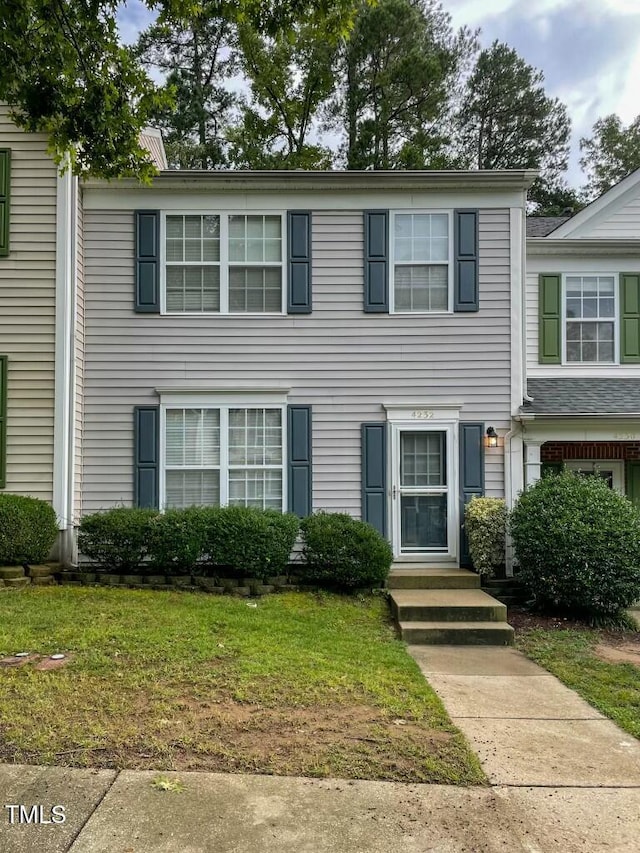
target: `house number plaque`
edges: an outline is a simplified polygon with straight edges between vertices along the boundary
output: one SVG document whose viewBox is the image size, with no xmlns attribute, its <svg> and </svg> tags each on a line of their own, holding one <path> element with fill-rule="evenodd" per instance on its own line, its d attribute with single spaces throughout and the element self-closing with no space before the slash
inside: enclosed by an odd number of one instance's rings
<svg viewBox="0 0 640 853">
<path fill-rule="evenodd" d="M 434 411 L 423 409 L 418 409 L 412 411 L 411 415 L 412 419 L 424 420 L 428 420 L 433 419 Z"/>
</svg>

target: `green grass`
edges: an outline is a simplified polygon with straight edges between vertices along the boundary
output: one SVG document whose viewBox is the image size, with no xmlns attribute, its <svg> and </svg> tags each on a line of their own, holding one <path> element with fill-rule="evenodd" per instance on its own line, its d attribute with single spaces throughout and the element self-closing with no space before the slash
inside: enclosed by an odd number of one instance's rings
<svg viewBox="0 0 640 853">
<path fill-rule="evenodd" d="M 7 655 L 23 650 L 45 655 L 61 651 L 73 656 L 66 668 L 42 673 L 30 666 L 0 669 L 0 761 L 159 769 L 191 769 L 469 784 L 485 782 L 481 767 L 392 629 L 385 600 L 294 593 L 268 596 L 253 602 L 227 597 L 88 587 L 54 587 L 4 593 L 0 597 L 0 652 Z"/>
<path fill-rule="evenodd" d="M 629 734 L 640 738 L 640 668 L 632 663 L 613 663 L 600 659 L 594 651 L 605 635 L 603 631 L 571 629 L 555 630 L 532 629 L 516 633 L 516 646 L 533 660 L 545 668 L 578 693 L 595 708 L 614 721 Z"/>
</svg>

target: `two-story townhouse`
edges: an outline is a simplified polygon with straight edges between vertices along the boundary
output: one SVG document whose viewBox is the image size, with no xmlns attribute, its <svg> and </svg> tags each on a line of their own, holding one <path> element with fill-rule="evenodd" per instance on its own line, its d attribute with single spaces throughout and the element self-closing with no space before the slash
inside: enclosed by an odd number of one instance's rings
<svg viewBox="0 0 640 853">
<path fill-rule="evenodd" d="M 162 172 L 149 188 L 130 181 L 84 183 L 84 346 L 81 514 L 120 504 L 159 507 L 227 503 L 287 509 L 303 515 L 315 510 L 343 511 L 368 520 L 391 539 L 397 560 L 466 561 L 460 526 L 464 503 L 474 494 L 514 497 L 522 486 L 522 450 L 513 422 L 522 402 L 522 306 L 525 242 L 525 193 L 535 174 L 528 171 L 468 172 L 291 172 Z M 500 447 L 488 447 L 487 432 L 498 435 Z"/>
<path fill-rule="evenodd" d="M 526 485 L 534 482 L 545 468 L 566 467 L 605 478 L 611 487 L 625 494 L 640 507 L 640 170 L 632 174 L 573 217 L 528 221 L 526 299 L 526 396 L 518 420 L 522 428 Z"/>
<path fill-rule="evenodd" d="M 82 189 L 68 170 L 62 174 L 49 154 L 46 135 L 21 131 L 12 120 L 8 106 L 0 103 L 0 492 L 32 496 L 51 502 L 56 512 L 61 533 L 54 554 L 65 563 L 75 560 L 74 528 L 80 516 L 82 473 L 81 448 L 83 421 L 84 320 L 84 273 Z M 140 137 L 159 167 L 167 168 L 159 132 L 149 129 Z"/>
</svg>

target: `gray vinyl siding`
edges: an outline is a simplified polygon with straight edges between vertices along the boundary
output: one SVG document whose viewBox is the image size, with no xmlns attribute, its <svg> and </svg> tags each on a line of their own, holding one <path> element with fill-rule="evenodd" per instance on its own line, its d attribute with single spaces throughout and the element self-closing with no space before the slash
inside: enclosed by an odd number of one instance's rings
<svg viewBox="0 0 640 853">
<path fill-rule="evenodd" d="M 10 255 L 0 258 L 0 354 L 8 354 L 7 479 L 5 491 L 51 500 L 53 473 L 55 278 L 56 244 L 56 168 L 46 152 L 45 135 L 23 133 L 10 120 L 6 106 L 0 106 L 0 147 L 11 147 Z"/>
<path fill-rule="evenodd" d="M 74 357 L 75 365 L 74 430 L 74 521 L 78 521 L 82 514 L 82 444 L 84 409 L 83 391 L 84 387 L 84 331 L 85 317 L 84 294 L 84 231 L 82 193 L 78 191 L 76 232 L 77 238 L 76 271 Z"/>
<path fill-rule="evenodd" d="M 261 388 L 282 385 L 290 388 L 289 402 L 313 405 L 313 507 L 360 514 L 360 423 L 386 420 L 382 402 L 462 402 L 461 419 L 507 429 L 510 424 L 510 266 L 508 209 L 480 211 L 480 312 L 433 318 L 363 313 L 363 227 L 361 211 L 313 213 L 313 314 L 303 316 L 247 317 L 138 315 L 133 312 L 133 213 L 85 210 L 86 347 L 85 352 L 85 415 L 83 445 L 83 511 L 90 512 L 122 502 L 129 505 L 133 498 L 133 406 L 157 403 L 157 387 Z M 487 494 L 504 495 L 502 457 L 488 456 L 486 470 Z"/>
</svg>

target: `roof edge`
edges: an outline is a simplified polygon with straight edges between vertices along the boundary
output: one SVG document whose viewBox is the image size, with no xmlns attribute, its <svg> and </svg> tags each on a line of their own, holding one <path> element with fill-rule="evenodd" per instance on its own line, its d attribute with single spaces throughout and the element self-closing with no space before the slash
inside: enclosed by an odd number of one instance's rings
<svg viewBox="0 0 640 853">
<path fill-rule="evenodd" d="M 335 189 L 411 189 L 430 188 L 480 190 L 507 189 L 522 191 L 528 189 L 538 175 L 537 170 L 524 169 L 520 170 L 485 170 L 467 171 L 445 170 L 420 171 L 398 170 L 362 171 L 332 170 L 320 171 L 298 170 L 164 170 L 153 178 L 151 188 L 171 188 L 208 189 L 212 186 L 231 189 L 264 189 L 289 187 Z M 84 188 L 97 188 L 116 191 L 122 188 L 149 188 L 133 178 L 123 178 L 111 181 L 93 178 L 83 180 Z"/>
</svg>

